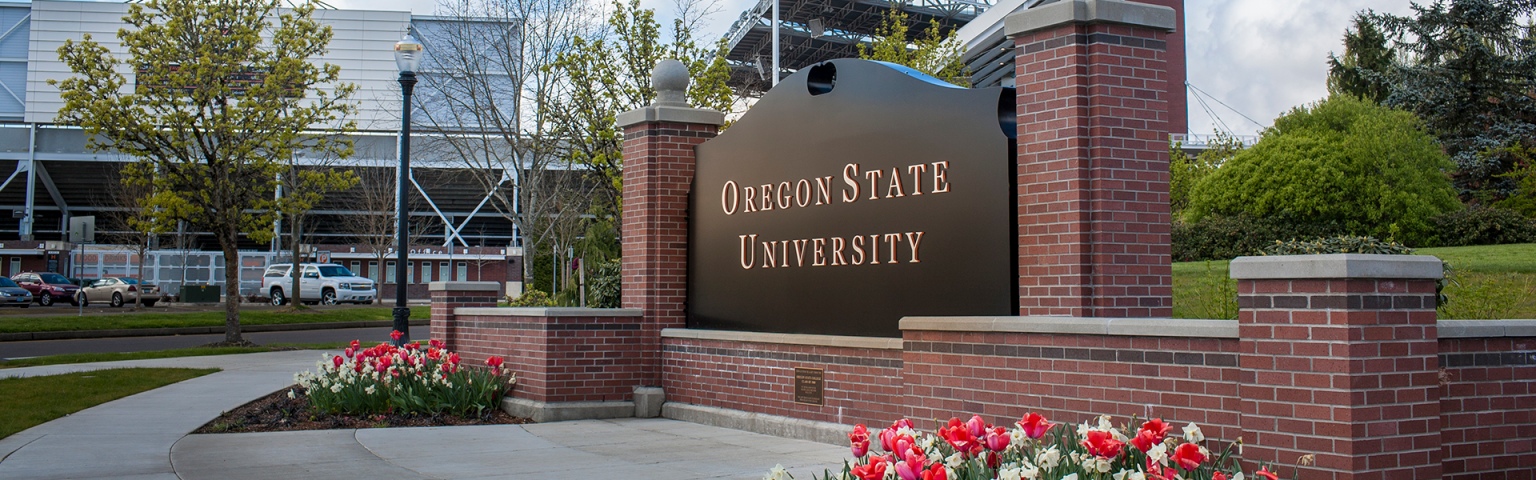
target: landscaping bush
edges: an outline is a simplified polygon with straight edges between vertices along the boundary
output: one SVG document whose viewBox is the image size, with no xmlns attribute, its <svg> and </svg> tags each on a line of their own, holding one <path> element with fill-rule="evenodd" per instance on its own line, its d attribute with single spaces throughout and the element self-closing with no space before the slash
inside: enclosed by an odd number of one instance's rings
<svg viewBox="0 0 1536 480">
<path fill-rule="evenodd" d="M 1240 256 L 1261 254 L 1263 249 L 1279 241 L 1330 236 L 1346 233 L 1341 225 L 1326 223 L 1306 223 L 1278 216 L 1260 217 L 1239 214 L 1230 216 L 1222 215 L 1210 215 L 1195 221 L 1177 220 L 1173 223 L 1171 233 L 1173 260 L 1177 262 L 1211 260 L 1227 260 Z"/>
<path fill-rule="evenodd" d="M 589 281 L 589 306 L 596 308 L 619 308 L 621 299 L 621 275 L 620 260 L 616 258 L 605 261 L 598 265 Z"/>
<path fill-rule="evenodd" d="M 1242 151 L 1194 186 L 1183 219 L 1194 223 L 1213 215 L 1296 219 L 1290 224 L 1337 224 L 1344 228 L 1339 233 L 1370 235 L 1422 246 L 1435 233 L 1429 219 L 1461 207 L 1447 173 L 1454 167 L 1436 142 L 1413 114 L 1380 106 L 1340 94 L 1308 106 L 1299 107 L 1278 118 L 1257 144 Z"/>
<path fill-rule="evenodd" d="M 488 410 L 498 408 L 502 399 L 515 382 L 515 376 L 502 370 L 503 358 L 492 356 L 487 360 L 485 369 L 461 366 L 459 354 L 447 351 L 441 342 L 432 339 L 424 350 L 418 342 L 398 347 L 386 343 L 360 350 L 356 340 L 343 353 L 318 363 L 316 372 L 302 372 L 294 375 L 314 408 L 323 413 L 361 415 L 389 413 L 423 415 L 451 414 L 465 416 L 482 414 Z M 399 332 L 393 332 L 392 337 L 399 340 Z M 290 390 L 290 397 L 297 395 Z"/>
<path fill-rule="evenodd" d="M 813 480 L 934 479 L 975 480 L 1062 479 L 1103 480 L 1116 479 L 1231 479 L 1238 478 L 1275 479 L 1274 467 L 1262 463 L 1246 478 L 1235 456 L 1238 442 L 1229 443 L 1218 451 L 1214 440 L 1209 443 L 1198 426 L 1190 423 L 1179 432 L 1158 417 L 1142 423 L 1137 431 L 1128 431 L 1138 420 L 1134 417 L 1120 428 L 1112 425 L 1110 415 L 1101 416 L 1093 424 L 1065 425 L 1053 423 L 1032 411 L 1011 427 L 989 425 L 978 415 L 965 422 L 954 417 L 933 431 L 920 431 L 911 420 L 903 418 L 876 434 L 860 423 L 848 435 L 853 460 L 846 461 L 841 473 L 825 472 Z M 790 477 L 781 465 L 769 471 L 764 480 L 786 480 Z"/>
<path fill-rule="evenodd" d="M 1492 245 L 1536 242 L 1536 221 L 1517 212 L 1501 208 L 1472 205 L 1467 208 L 1438 216 L 1432 220 L 1436 233 L 1436 245 L 1441 246 L 1457 246 Z"/>
<path fill-rule="evenodd" d="M 554 300 L 546 293 L 537 289 L 529 289 L 517 298 L 509 299 L 509 306 L 514 307 L 550 307 L 555 306 Z"/>
<path fill-rule="evenodd" d="M 1305 255 L 1350 253 L 1373 254 L 1398 254 L 1402 255 L 1411 254 L 1413 250 L 1399 243 L 1379 240 L 1373 237 L 1344 235 L 1339 236 L 1306 240 L 1277 241 L 1264 249 L 1264 255 Z"/>
</svg>

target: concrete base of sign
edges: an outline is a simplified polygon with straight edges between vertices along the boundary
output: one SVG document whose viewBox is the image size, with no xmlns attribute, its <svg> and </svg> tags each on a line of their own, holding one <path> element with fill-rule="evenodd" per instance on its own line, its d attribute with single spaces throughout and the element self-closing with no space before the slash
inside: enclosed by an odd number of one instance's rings
<svg viewBox="0 0 1536 480">
<path fill-rule="evenodd" d="M 781 437 L 813 441 L 831 444 L 845 444 L 852 427 L 848 425 L 799 419 L 789 417 L 674 402 L 670 402 L 663 405 L 661 414 L 666 418 L 708 425 L 747 431 Z"/>
<path fill-rule="evenodd" d="M 636 416 L 636 402 L 626 401 L 559 402 L 543 402 L 511 397 L 507 397 L 502 402 L 502 410 L 513 416 L 525 417 L 539 423 L 591 419 L 627 418 Z"/>
<path fill-rule="evenodd" d="M 662 410 L 662 406 L 665 401 L 665 394 L 663 389 L 659 387 L 635 387 L 633 396 L 634 400 L 634 416 L 640 418 L 651 418 L 660 417 Z"/>
</svg>

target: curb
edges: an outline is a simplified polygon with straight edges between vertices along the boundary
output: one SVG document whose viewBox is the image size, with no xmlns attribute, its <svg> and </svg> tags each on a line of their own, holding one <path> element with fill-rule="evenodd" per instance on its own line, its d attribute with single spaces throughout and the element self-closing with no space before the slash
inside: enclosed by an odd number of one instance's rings
<svg viewBox="0 0 1536 480">
<path fill-rule="evenodd" d="M 0 335 L 0 342 L 105 338 L 213 334 L 224 334 L 224 326 L 201 327 L 122 329 L 69 331 L 4 333 Z M 242 325 L 241 332 L 254 332 L 291 331 L 353 328 L 392 327 L 394 322 L 388 320 L 366 321 L 261 325 Z M 412 326 L 428 326 L 431 321 L 425 319 L 419 319 L 408 322 Z"/>
</svg>

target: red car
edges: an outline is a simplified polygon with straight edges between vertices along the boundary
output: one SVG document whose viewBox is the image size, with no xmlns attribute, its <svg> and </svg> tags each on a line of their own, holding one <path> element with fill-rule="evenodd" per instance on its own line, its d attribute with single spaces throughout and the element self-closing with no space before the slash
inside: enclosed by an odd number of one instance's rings
<svg viewBox="0 0 1536 480">
<path fill-rule="evenodd" d="M 22 288 L 32 293 L 37 302 L 43 306 L 51 306 L 56 300 L 63 299 L 74 305 L 78 305 L 78 298 L 77 294 L 79 287 L 73 284 L 64 276 L 53 272 L 27 272 L 13 276 L 12 280 Z"/>
</svg>

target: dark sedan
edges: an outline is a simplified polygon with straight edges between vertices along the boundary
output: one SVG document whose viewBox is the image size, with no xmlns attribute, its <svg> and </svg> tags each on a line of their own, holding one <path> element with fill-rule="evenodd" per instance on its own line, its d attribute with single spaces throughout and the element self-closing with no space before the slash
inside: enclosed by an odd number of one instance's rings
<svg viewBox="0 0 1536 480">
<path fill-rule="evenodd" d="M 22 288 L 9 278 L 0 277 L 0 306 L 18 306 L 22 308 L 27 308 L 31 306 L 33 299 L 32 294 L 27 290 Z"/>
</svg>

